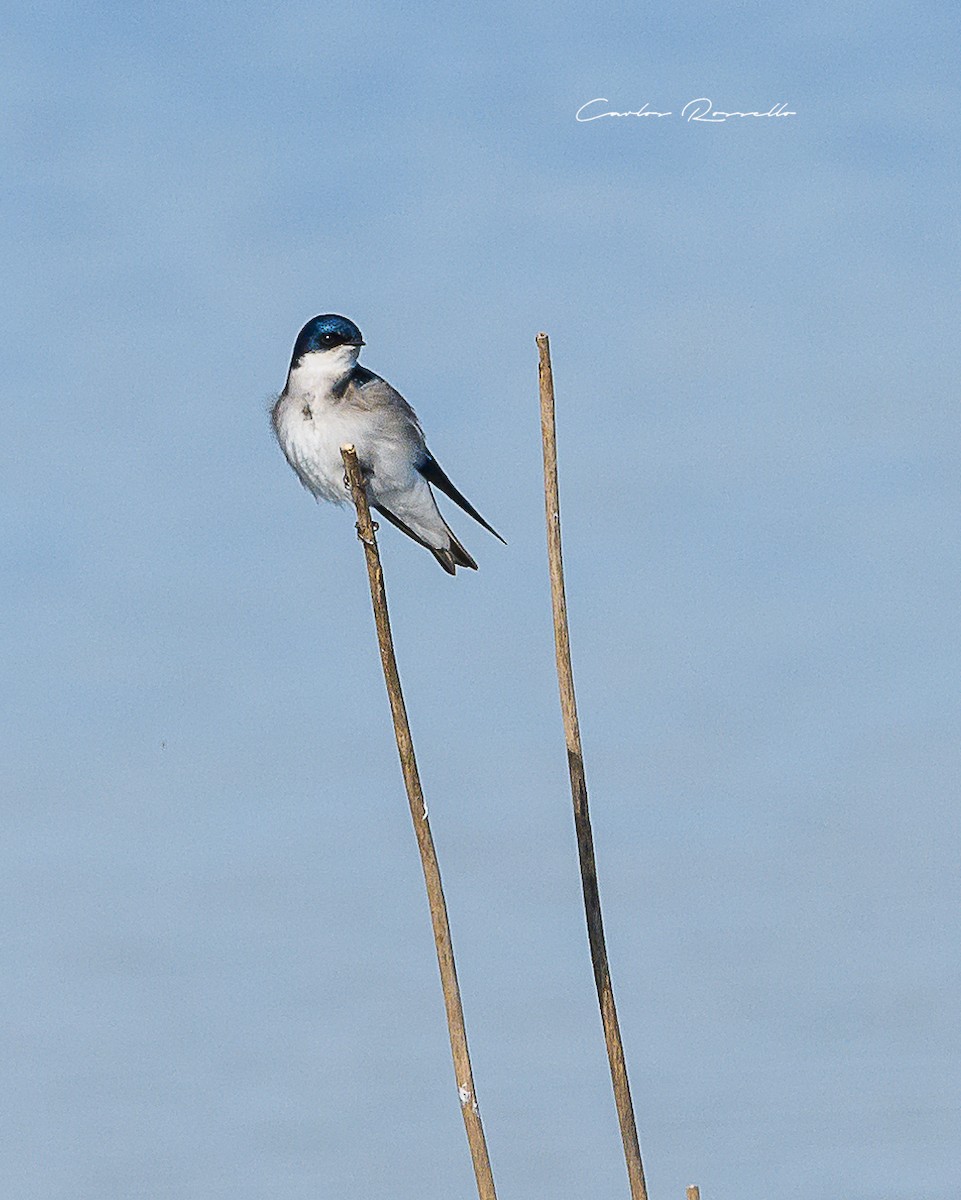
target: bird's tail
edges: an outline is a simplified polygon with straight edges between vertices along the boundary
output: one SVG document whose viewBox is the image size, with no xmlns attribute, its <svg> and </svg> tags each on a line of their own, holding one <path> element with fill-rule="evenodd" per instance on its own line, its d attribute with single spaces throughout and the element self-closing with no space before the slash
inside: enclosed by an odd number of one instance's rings
<svg viewBox="0 0 961 1200">
<path fill-rule="evenodd" d="M 381 505 L 374 503 L 373 508 L 404 533 L 429 550 L 448 574 L 455 575 L 457 566 L 477 570 L 477 563 L 459 541 L 445 522 L 444 527 L 450 540 L 450 545 L 444 549 L 435 549 L 390 511 Z"/>
<path fill-rule="evenodd" d="M 450 547 L 440 550 L 428 547 L 441 566 L 448 574 L 455 575 L 457 566 L 477 570 L 477 563 L 463 546 L 445 523 L 450 542 Z"/>
</svg>

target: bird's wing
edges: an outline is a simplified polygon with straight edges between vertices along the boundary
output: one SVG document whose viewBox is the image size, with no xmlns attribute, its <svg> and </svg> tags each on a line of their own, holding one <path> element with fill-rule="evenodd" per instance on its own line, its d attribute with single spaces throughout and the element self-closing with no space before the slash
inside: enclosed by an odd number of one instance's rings
<svg viewBox="0 0 961 1200">
<path fill-rule="evenodd" d="M 425 446 L 425 457 L 418 467 L 419 472 L 428 482 L 436 487 L 447 496 L 499 540 L 506 545 L 506 541 L 479 513 L 453 484 L 449 478 L 430 453 Z"/>
<path fill-rule="evenodd" d="M 357 364 L 354 369 L 347 385 L 347 395 L 352 406 L 362 411 L 373 412 L 386 410 L 396 419 L 409 427 L 415 441 L 423 446 L 424 438 L 415 412 L 400 393 L 381 377 Z"/>
<path fill-rule="evenodd" d="M 499 540 L 506 544 L 505 540 L 478 512 L 453 484 L 427 448 L 423 432 L 415 412 L 405 399 L 383 378 L 358 365 L 354 369 L 349 383 L 351 403 L 366 411 L 387 410 L 402 423 L 413 446 L 420 452 L 417 470 L 426 481 L 439 489 Z M 460 565 L 469 566 L 473 564 L 473 559 Z M 388 519 L 396 519 L 385 513 Z"/>
</svg>

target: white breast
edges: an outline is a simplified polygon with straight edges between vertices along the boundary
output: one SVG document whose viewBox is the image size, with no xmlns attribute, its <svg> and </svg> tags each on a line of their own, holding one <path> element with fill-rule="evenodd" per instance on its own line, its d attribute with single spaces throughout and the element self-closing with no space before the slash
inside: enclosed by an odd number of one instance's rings
<svg viewBox="0 0 961 1200">
<path fill-rule="evenodd" d="M 347 442 L 356 442 L 358 434 L 355 414 L 310 396 L 284 395 L 274 409 L 274 424 L 278 440 L 289 462 L 304 484 L 319 498 L 336 503 L 346 503 L 350 497 L 344 482 L 344 467 L 339 448 Z"/>
</svg>

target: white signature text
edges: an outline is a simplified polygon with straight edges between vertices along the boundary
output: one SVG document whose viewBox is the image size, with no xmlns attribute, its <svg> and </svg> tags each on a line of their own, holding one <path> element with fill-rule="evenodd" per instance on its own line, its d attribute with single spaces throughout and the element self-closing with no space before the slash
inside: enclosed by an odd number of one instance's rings
<svg viewBox="0 0 961 1200">
<path fill-rule="evenodd" d="M 680 111 L 680 118 L 686 122 L 723 123 L 736 118 L 778 118 L 796 116 L 797 112 L 788 109 L 786 101 L 771 106 L 767 111 L 727 111 L 714 108 L 713 102 L 704 96 L 687 102 Z M 640 109 L 620 111 L 597 108 L 610 102 L 605 98 L 595 98 L 580 106 L 575 115 L 575 120 L 582 123 L 608 118 L 646 117 L 665 118 L 675 115 L 672 111 L 653 110 L 646 102 Z"/>
</svg>

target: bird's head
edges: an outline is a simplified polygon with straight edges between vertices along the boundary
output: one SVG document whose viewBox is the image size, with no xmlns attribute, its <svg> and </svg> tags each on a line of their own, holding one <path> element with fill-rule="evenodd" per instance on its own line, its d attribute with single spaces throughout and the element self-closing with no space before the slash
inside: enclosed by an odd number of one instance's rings
<svg viewBox="0 0 961 1200">
<path fill-rule="evenodd" d="M 311 366 L 323 367 L 331 376 L 349 372 L 356 363 L 360 349 L 364 342 L 360 331 L 354 323 L 345 317 L 334 314 L 325 314 L 313 318 L 304 325 L 297 337 L 291 359 L 291 372 L 305 364 L 304 360 L 309 358 Z"/>
</svg>

